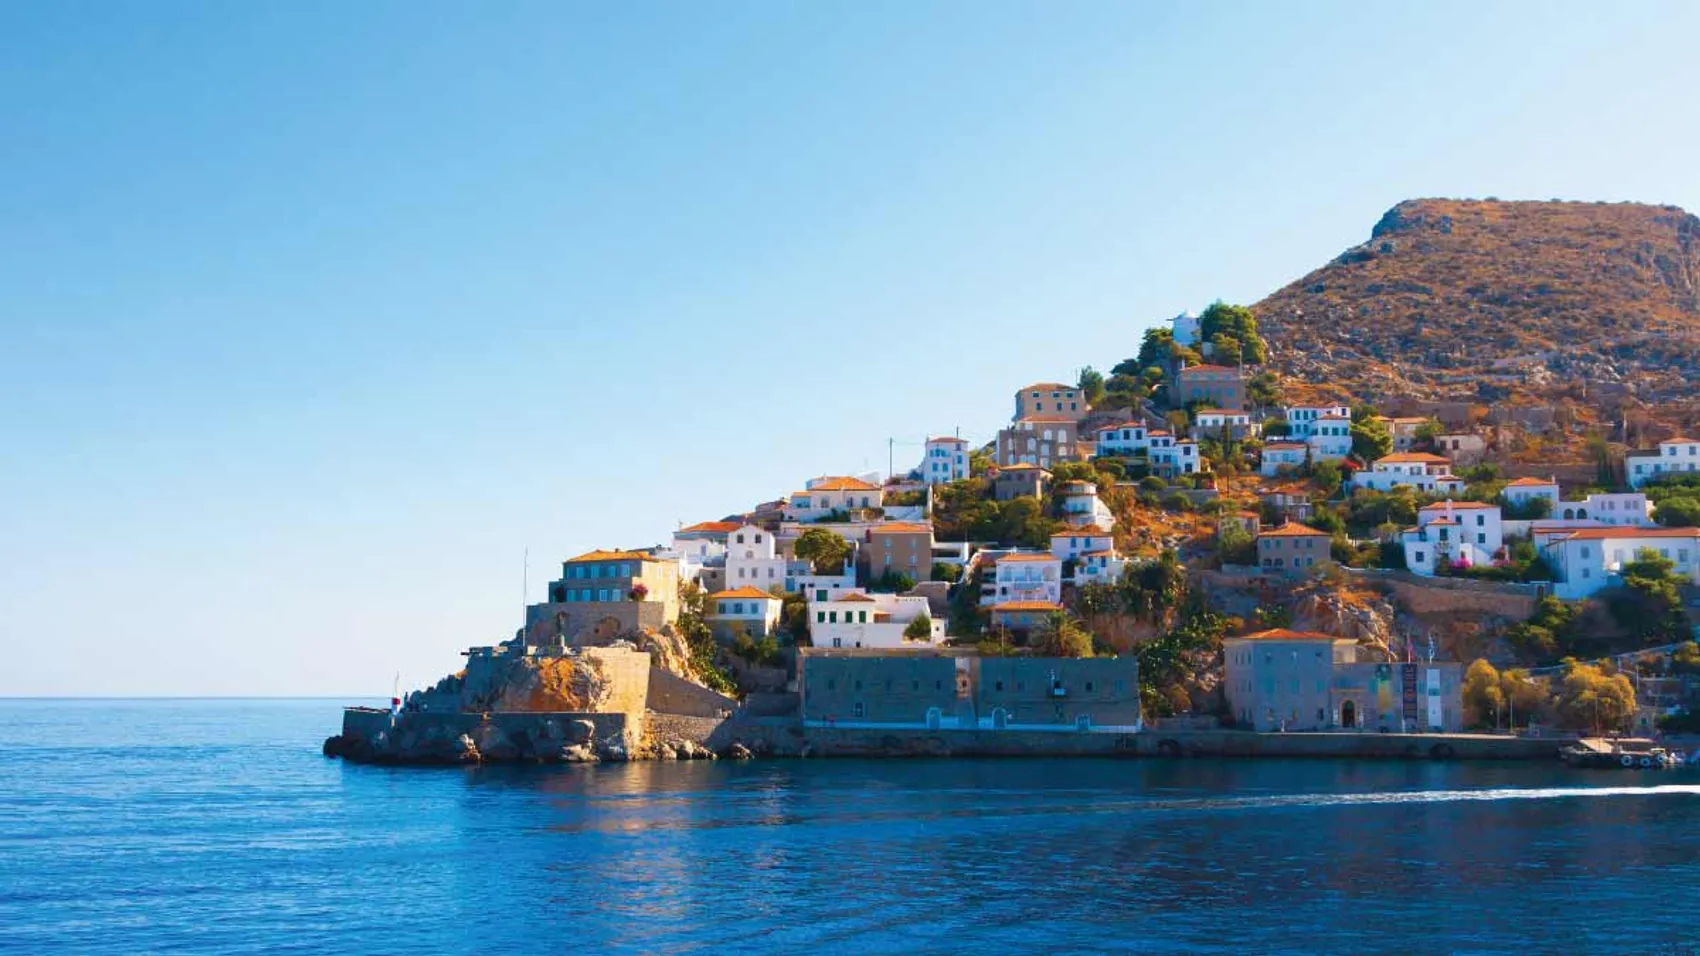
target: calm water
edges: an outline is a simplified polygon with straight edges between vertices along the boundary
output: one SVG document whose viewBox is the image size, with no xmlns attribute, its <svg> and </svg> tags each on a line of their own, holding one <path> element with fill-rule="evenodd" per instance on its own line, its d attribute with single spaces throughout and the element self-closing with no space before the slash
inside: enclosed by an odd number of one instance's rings
<svg viewBox="0 0 1700 956">
<path fill-rule="evenodd" d="M 1488 767 L 1420 763 L 1127 761 L 727 762 L 546 769 L 413 770 L 354 767 L 321 758 L 317 746 L 339 719 L 335 701 L 0 701 L 0 950 L 34 953 L 580 953 L 627 952 L 1076 953 L 1694 952 L 1700 936 L 1700 775 L 1568 772 L 1555 765 Z"/>
</svg>

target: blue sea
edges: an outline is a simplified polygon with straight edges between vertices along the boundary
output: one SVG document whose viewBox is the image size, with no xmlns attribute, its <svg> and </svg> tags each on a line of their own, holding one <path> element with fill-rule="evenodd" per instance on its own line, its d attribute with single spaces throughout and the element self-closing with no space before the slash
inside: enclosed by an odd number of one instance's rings
<svg viewBox="0 0 1700 956">
<path fill-rule="evenodd" d="M 0 951 L 39 954 L 168 953 L 534 954 L 649 953 L 1700 953 L 1700 777 L 1678 772 L 1569 771 L 1554 763 L 1494 766 L 1409 762 L 1069 760 L 762 761 L 539 768 L 407 769 L 354 766 L 320 757 L 320 741 L 339 726 L 337 701 L 0 701 Z"/>
</svg>

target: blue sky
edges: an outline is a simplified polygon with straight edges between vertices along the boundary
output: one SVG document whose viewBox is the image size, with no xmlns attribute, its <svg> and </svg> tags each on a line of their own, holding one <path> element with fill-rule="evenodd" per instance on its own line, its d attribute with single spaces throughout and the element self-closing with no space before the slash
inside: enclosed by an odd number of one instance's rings
<svg viewBox="0 0 1700 956">
<path fill-rule="evenodd" d="M 1123 359 L 1148 325 L 1219 298 L 1250 303 L 1363 238 L 1386 207 L 1415 196 L 1645 200 L 1700 210 L 1698 7 L 1681 4 L 1054 3 L 66 3 L 0 5 L 0 645 L 0 695 L 386 694 L 395 670 L 414 686 L 456 667 L 458 649 L 507 637 L 519 623 L 524 548 L 535 600 L 563 558 L 594 547 L 637 546 L 796 488 L 809 475 L 883 468 L 890 436 L 907 466 L 928 431 L 990 438 L 1020 385 Z"/>
</svg>

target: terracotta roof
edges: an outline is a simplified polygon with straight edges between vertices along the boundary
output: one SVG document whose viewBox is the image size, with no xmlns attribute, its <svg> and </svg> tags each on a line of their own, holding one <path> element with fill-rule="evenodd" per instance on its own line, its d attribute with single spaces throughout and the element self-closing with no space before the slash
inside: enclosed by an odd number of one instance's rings
<svg viewBox="0 0 1700 956">
<path fill-rule="evenodd" d="M 720 592 L 709 595 L 710 600 L 725 599 L 750 599 L 781 600 L 773 595 L 752 586 L 744 586 L 739 588 Z"/>
<path fill-rule="evenodd" d="M 1240 510 L 1235 513 L 1238 517 L 1254 518 L 1261 519 L 1261 513 L 1253 510 Z"/>
<path fill-rule="evenodd" d="M 1326 415 L 1318 418 L 1317 421 L 1350 421 L 1350 416 L 1330 415 Z"/>
<path fill-rule="evenodd" d="M 1678 436 L 1662 440 L 1659 445 L 1683 443 L 1695 443 L 1700 441 L 1696 439 L 1682 436 Z"/>
<path fill-rule="evenodd" d="M 1097 427 L 1093 431 L 1097 433 L 1120 430 L 1126 428 L 1145 428 L 1142 424 L 1131 422 L 1124 422 L 1120 423 L 1113 423 Z"/>
<path fill-rule="evenodd" d="M 1258 535 L 1259 538 L 1270 537 L 1304 537 L 1315 536 L 1330 537 L 1328 533 L 1297 523 L 1288 521 L 1276 529 L 1265 531 Z"/>
<path fill-rule="evenodd" d="M 1449 460 L 1442 456 L 1426 453 L 1396 453 L 1376 460 L 1374 464 L 1378 465 L 1386 463 L 1396 464 L 1405 463 L 1450 464 Z"/>
<path fill-rule="evenodd" d="M 1453 518 L 1446 518 L 1442 517 L 1428 522 L 1428 526 L 1443 525 L 1457 526 L 1460 522 Z"/>
<path fill-rule="evenodd" d="M 1218 408 L 1200 408 L 1195 410 L 1195 415 L 1217 415 L 1246 416 L 1250 413 L 1235 410 Z"/>
<path fill-rule="evenodd" d="M 1045 601 L 1012 601 L 995 605 L 990 609 L 995 612 L 1038 611 L 1061 611 L 1060 605 Z"/>
<path fill-rule="evenodd" d="M 934 527 L 929 523 L 908 522 L 888 522 L 873 526 L 870 530 L 870 534 L 891 533 L 932 533 Z"/>
<path fill-rule="evenodd" d="M 1237 372 L 1235 368 L 1225 366 L 1210 364 L 1202 364 L 1183 368 L 1179 372 L 1183 375 L 1190 372 Z"/>
<path fill-rule="evenodd" d="M 1288 629 L 1280 628 L 1231 637 L 1227 639 L 1292 641 L 1309 640 L 1334 642 L 1338 641 L 1352 643 L 1351 639 L 1332 636 L 1318 632 L 1306 631 L 1296 631 Z"/>
<path fill-rule="evenodd" d="M 1648 538 L 1652 539 L 1667 538 L 1700 538 L 1700 528 L 1648 528 L 1619 526 L 1621 527 L 1601 527 L 1580 529 L 1566 536 L 1564 540 L 1596 540 L 1622 538 L 1629 539 Z"/>
<path fill-rule="evenodd" d="M 1029 463 L 1017 463 L 1009 465 L 996 467 L 1001 472 L 1005 471 L 1046 470 L 1035 464 Z"/>
<path fill-rule="evenodd" d="M 729 533 L 743 526 L 740 522 L 726 521 L 709 521 L 697 523 L 680 529 L 677 533 L 707 532 L 720 533 Z"/>
<path fill-rule="evenodd" d="M 1418 511 L 1445 511 L 1449 506 L 1454 510 L 1482 510 L 1489 509 L 1498 510 L 1498 505 L 1472 501 L 1447 501 L 1427 504 L 1421 507 Z"/>
<path fill-rule="evenodd" d="M 1067 416 L 1045 415 L 1030 415 L 1017 419 L 1018 422 L 1047 423 L 1068 423 L 1077 421 L 1077 419 Z"/>
<path fill-rule="evenodd" d="M 595 550 L 567 560 L 563 563 L 574 563 L 619 560 L 635 560 L 657 562 L 663 560 L 647 552 Z"/>
<path fill-rule="evenodd" d="M 1512 480 L 1507 483 L 1506 487 L 1556 487 L 1556 482 L 1548 479 L 1541 479 L 1530 477 L 1525 477 Z"/>
<path fill-rule="evenodd" d="M 840 602 L 865 603 L 877 603 L 876 599 L 863 593 L 858 592 L 846 595 L 842 597 L 835 597 L 830 600 Z"/>
<path fill-rule="evenodd" d="M 1167 430 L 1153 430 L 1148 432 L 1148 437 L 1170 436 L 1171 432 Z"/>
<path fill-rule="evenodd" d="M 1106 536 L 1111 533 L 1094 524 L 1090 524 L 1082 527 L 1055 532 L 1049 537 L 1054 538 L 1089 537 Z"/>
<path fill-rule="evenodd" d="M 1117 552 L 1113 549 L 1100 549 L 1086 552 L 1086 556 L 1116 556 Z"/>
<path fill-rule="evenodd" d="M 997 559 L 995 563 L 1016 562 L 1047 562 L 1061 560 L 1049 553 L 1022 553 L 1006 555 Z"/>
<path fill-rule="evenodd" d="M 1054 389 L 1059 390 L 1077 390 L 1078 387 L 1059 383 L 1036 383 L 1024 387 L 1019 391 L 1044 390 Z"/>
<path fill-rule="evenodd" d="M 847 490 L 860 491 L 879 490 L 879 486 L 851 477 L 832 476 L 819 478 L 812 487 L 808 489 L 809 492 L 824 491 L 843 491 Z"/>
<path fill-rule="evenodd" d="M 1301 450 L 1307 447 L 1305 443 L 1301 442 L 1283 442 L 1277 441 L 1264 444 L 1264 451 L 1273 450 L 1291 450 L 1296 449 Z"/>
<path fill-rule="evenodd" d="M 967 440 L 952 436 L 945 437 L 936 437 L 927 439 L 928 443 L 941 443 L 964 444 L 968 444 Z"/>
</svg>

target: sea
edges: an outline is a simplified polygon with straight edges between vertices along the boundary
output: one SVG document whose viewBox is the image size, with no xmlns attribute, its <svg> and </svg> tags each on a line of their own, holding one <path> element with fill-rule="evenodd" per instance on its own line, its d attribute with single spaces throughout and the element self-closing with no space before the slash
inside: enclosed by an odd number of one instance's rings
<svg viewBox="0 0 1700 956">
<path fill-rule="evenodd" d="M 39 954 L 231 954 L 970 953 L 1372 954 L 1377 953 L 1700 953 L 1700 771 L 1571 771 L 1554 762 L 1493 765 L 1414 761 L 1045 759 L 771 760 L 548 767 L 393 768 L 352 765 L 320 756 L 321 741 L 338 728 L 341 700 L 0 700 L 0 952 Z"/>
</svg>

